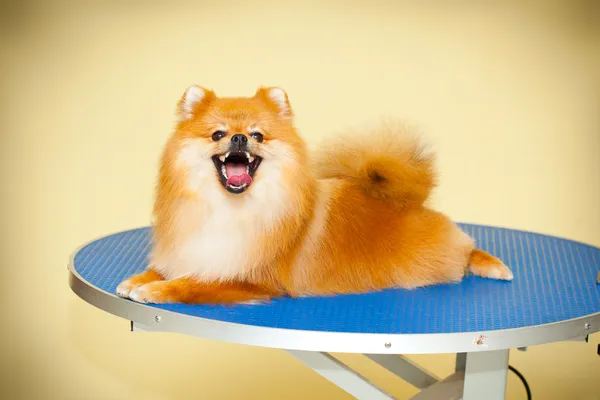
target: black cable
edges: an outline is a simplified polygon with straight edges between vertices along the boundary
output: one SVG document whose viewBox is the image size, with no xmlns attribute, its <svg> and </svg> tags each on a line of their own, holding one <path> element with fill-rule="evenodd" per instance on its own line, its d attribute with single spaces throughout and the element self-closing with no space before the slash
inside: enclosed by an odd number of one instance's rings
<svg viewBox="0 0 600 400">
<path fill-rule="evenodd" d="M 532 399 L 530 388 L 527 381 L 523 375 L 515 368 L 510 365 L 509 364 L 509 369 L 519 377 L 523 384 L 527 393 L 527 399 L 530 400 Z"/>
</svg>

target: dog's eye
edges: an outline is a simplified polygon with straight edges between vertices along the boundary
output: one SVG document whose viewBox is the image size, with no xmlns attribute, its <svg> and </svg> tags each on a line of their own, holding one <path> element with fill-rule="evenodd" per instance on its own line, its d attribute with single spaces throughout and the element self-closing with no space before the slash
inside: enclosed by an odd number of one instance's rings
<svg viewBox="0 0 600 400">
<path fill-rule="evenodd" d="M 222 131 L 217 131 L 212 134 L 212 140 L 214 141 L 218 141 L 224 137 L 226 136 L 226 132 Z"/>
<path fill-rule="evenodd" d="M 258 142 L 262 142 L 263 140 L 263 135 L 261 133 L 255 132 L 251 134 L 251 137 L 257 141 Z"/>
</svg>

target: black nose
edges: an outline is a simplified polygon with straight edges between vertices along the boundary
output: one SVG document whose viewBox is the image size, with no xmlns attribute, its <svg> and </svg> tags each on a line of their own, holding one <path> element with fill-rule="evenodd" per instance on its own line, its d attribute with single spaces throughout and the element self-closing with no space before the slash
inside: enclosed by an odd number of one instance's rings
<svg viewBox="0 0 600 400">
<path fill-rule="evenodd" d="M 248 140 L 246 136 L 243 134 L 234 134 L 236 135 L 232 136 L 231 141 L 232 143 L 237 145 L 240 146 L 246 145 Z"/>
</svg>

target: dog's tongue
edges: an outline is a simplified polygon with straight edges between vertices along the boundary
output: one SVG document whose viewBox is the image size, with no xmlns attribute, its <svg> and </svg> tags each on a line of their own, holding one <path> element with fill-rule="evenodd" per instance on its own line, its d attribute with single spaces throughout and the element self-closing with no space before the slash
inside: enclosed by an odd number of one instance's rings
<svg viewBox="0 0 600 400">
<path fill-rule="evenodd" d="M 246 164 L 241 164 L 227 163 L 225 167 L 226 167 L 227 177 L 228 175 L 227 185 L 240 186 L 246 184 L 248 185 L 252 183 L 252 179 L 246 172 Z"/>
</svg>

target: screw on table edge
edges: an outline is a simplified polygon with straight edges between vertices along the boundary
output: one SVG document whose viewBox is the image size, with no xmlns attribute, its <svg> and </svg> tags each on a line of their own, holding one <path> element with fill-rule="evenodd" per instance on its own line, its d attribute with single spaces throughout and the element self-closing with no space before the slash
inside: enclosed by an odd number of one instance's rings
<svg viewBox="0 0 600 400">
<path fill-rule="evenodd" d="M 391 349 L 392 344 L 390 342 L 386 342 L 384 345 L 385 347 L 389 349 L 390 347 Z"/>
<path fill-rule="evenodd" d="M 154 320 L 155 320 L 156 323 L 159 323 L 161 321 L 161 317 L 159 316 L 155 316 Z"/>
</svg>

